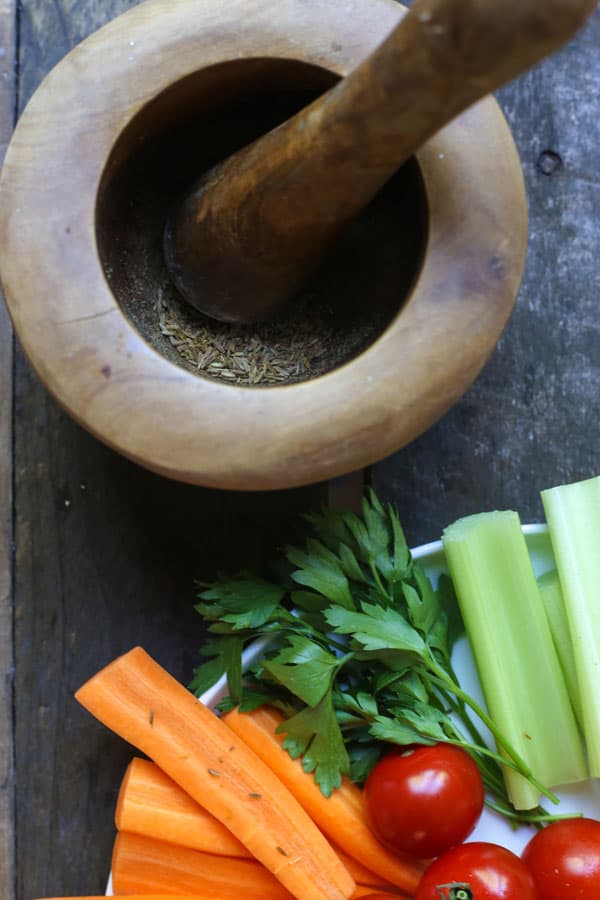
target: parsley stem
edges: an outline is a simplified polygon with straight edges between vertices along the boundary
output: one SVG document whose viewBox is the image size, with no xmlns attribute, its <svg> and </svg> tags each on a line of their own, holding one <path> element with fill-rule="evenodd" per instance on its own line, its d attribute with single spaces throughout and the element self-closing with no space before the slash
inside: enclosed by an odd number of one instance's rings
<svg viewBox="0 0 600 900">
<path fill-rule="evenodd" d="M 508 765 L 524 777 L 541 793 L 554 803 L 559 802 L 555 794 L 543 785 L 536 779 L 528 765 L 501 733 L 487 712 L 448 675 L 445 670 L 436 663 L 431 656 L 426 662 L 435 680 L 444 686 L 469 707 L 488 728 L 494 737 L 497 743 L 508 754 L 508 759 L 498 757 L 502 765 Z M 487 756 L 490 752 L 485 750 Z M 481 746 L 481 752 L 485 752 Z"/>
<path fill-rule="evenodd" d="M 470 752 L 480 754 L 494 760 L 503 766 L 508 766 L 524 776 L 542 793 L 549 799 L 557 803 L 559 802 L 555 795 L 538 782 L 530 772 L 524 773 L 518 762 L 504 758 L 489 748 L 481 745 L 471 743 L 461 738 L 453 739 L 449 738 L 447 742 L 458 746 Z"/>
<path fill-rule="evenodd" d="M 489 808 L 509 819 L 526 824 L 536 824 L 541 822 L 552 821 L 563 816 L 547 812 L 543 807 L 538 807 L 538 811 L 516 811 L 509 799 L 501 767 L 508 764 L 506 759 L 498 756 L 490 758 L 487 754 L 481 753 L 479 748 L 487 746 L 479 730 L 469 714 L 465 702 L 461 699 L 456 697 L 444 688 L 437 685 L 437 690 L 450 708 L 460 719 L 461 724 L 475 742 L 476 746 L 472 753 L 481 772 L 483 781 L 487 791 L 486 804 Z M 461 746 L 468 751 L 468 747 L 459 731 L 455 730 Z M 457 680 L 453 667 L 448 659 L 448 671 Z"/>
<path fill-rule="evenodd" d="M 389 603 L 393 602 L 393 599 L 389 592 L 385 589 L 374 561 L 370 560 L 369 564 L 370 570 L 374 579 L 377 588 L 380 592 L 386 599 Z"/>
<path fill-rule="evenodd" d="M 461 724 L 472 739 L 476 748 L 487 746 L 478 728 L 469 715 L 463 701 L 455 697 L 443 688 L 436 686 L 436 687 L 446 704 L 460 720 Z M 489 758 L 478 758 L 485 756 L 477 752 L 472 752 L 481 770 L 484 781 L 489 788 L 502 797 L 506 797 L 504 781 L 499 764 L 494 765 Z M 460 741 L 461 745 L 466 747 L 463 734 L 452 725 L 452 729 Z M 499 760 L 504 764 L 505 760 Z"/>
<path fill-rule="evenodd" d="M 528 811 L 517 811 L 509 804 L 498 802 L 495 799 L 487 797 L 485 802 L 490 809 L 508 819 L 520 824 L 539 826 L 544 823 L 551 822 L 561 819 L 572 818 L 580 814 L 574 813 L 553 814 L 549 813 L 541 807 Z"/>
</svg>

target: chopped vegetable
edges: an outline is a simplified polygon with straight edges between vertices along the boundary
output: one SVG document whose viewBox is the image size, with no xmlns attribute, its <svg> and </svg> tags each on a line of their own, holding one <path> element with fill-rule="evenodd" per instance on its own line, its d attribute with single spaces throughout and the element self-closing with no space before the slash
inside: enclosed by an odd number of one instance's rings
<svg viewBox="0 0 600 900">
<path fill-rule="evenodd" d="M 163 893 L 180 894 L 190 894 L 197 890 L 217 900 L 240 900 L 241 896 L 249 900 L 291 900 L 291 895 L 276 878 L 259 863 L 253 860 L 219 856 L 205 853 L 143 836 L 119 832 L 114 843 L 112 863 L 112 882 L 115 895 L 136 893 L 157 894 Z"/>
<path fill-rule="evenodd" d="M 154 763 L 147 759 L 134 758 L 128 767 L 120 787 L 115 816 L 115 822 L 117 829 L 150 837 L 198 850 L 228 856 L 251 857 L 251 853 L 224 825 L 197 803 Z"/>
<path fill-rule="evenodd" d="M 80 688 L 76 695 L 79 702 L 99 720 L 152 759 L 193 798 L 219 819 L 290 892 L 303 900 L 342 900 L 352 895 L 355 885 L 328 842 L 295 799 L 268 767 L 209 709 L 201 703 L 140 648 L 135 648 L 105 667 Z"/>
<path fill-rule="evenodd" d="M 425 873 L 414 900 L 540 900 L 531 874 L 521 859 L 509 850 L 493 843 L 474 841 L 459 845 L 433 861 Z"/>
<path fill-rule="evenodd" d="M 364 900 L 398 900 L 398 895 L 393 893 L 383 892 L 372 892 L 372 888 L 358 888 L 358 886 L 352 899 L 360 897 Z"/>
<path fill-rule="evenodd" d="M 263 706 L 248 713 L 230 712 L 223 717 L 227 725 L 268 764 L 294 795 L 320 829 L 344 851 L 383 879 L 409 892 L 415 891 L 423 868 L 407 857 L 390 852 L 377 841 L 367 823 L 364 798 L 360 789 L 347 778 L 343 779 L 341 787 L 328 798 L 324 796 L 311 775 L 305 772 L 300 759 L 295 760 L 281 747 L 285 736 L 277 729 L 284 728 L 284 718 L 279 712 L 269 706 Z"/>
<path fill-rule="evenodd" d="M 376 836 L 394 851 L 425 858 L 437 856 L 463 842 L 473 831 L 482 814 L 484 803 L 484 788 L 477 765 L 470 755 L 460 748 L 441 743 L 434 746 L 408 748 L 390 752 L 379 761 L 369 775 L 364 790 L 368 820 Z"/>
<path fill-rule="evenodd" d="M 531 872 L 541 900 L 597 900 L 600 896 L 600 821 L 582 817 L 561 820 L 536 833 L 523 850 L 521 858 Z"/>
<path fill-rule="evenodd" d="M 498 745 L 500 752 L 511 758 L 514 749 L 525 760 L 536 778 L 544 784 L 552 786 L 584 780 L 588 776 L 582 744 L 542 603 L 518 514 L 509 510 L 471 516 L 458 520 L 443 532 L 443 544 L 490 715 L 511 746 Z M 513 768 L 506 768 L 505 778 L 510 798 L 516 809 L 535 809 L 539 801 L 539 791 Z"/>
<path fill-rule="evenodd" d="M 214 854 L 247 858 L 252 855 L 223 825 L 192 799 L 152 761 L 134 757 L 127 770 L 120 789 L 115 820 L 119 830 Z M 356 882 L 370 887 L 388 889 L 391 884 L 346 854 L 333 844 L 336 853 Z"/>
<path fill-rule="evenodd" d="M 305 771 L 311 771 L 324 794 L 330 796 L 345 774 L 361 785 L 388 745 L 452 743 L 467 749 L 477 761 L 487 790 L 487 804 L 516 821 L 538 821 L 548 815 L 543 811 L 516 812 L 508 799 L 502 772 L 509 765 L 533 782 L 533 790 L 556 798 L 533 777 L 529 768 L 482 707 L 461 688 L 451 662 L 452 647 L 463 628 L 449 577 L 442 575 L 435 589 L 409 551 L 395 508 L 382 505 L 372 491 L 363 503 L 362 516 L 330 510 L 308 517 L 314 535 L 307 540 L 304 549 L 288 548 L 279 564 L 279 583 L 271 583 L 248 574 L 220 579 L 203 592 L 197 608 L 212 633 L 204 650 L 205 662 L 197 669 L 191 688 L 201 694 L 226 672 L 231 697 L 220 706 L 224 710 L 240 705 L 243 712 L 268 702 L 281 710 L 286 718 L 284 748 L 294 757 L 302 756 Z M 259 636 L 266 642 L 259 660 L 242 679 L 241 651 Z M 489 728 L 504 751 L 503 758 L 491 750 L 481 734 L 481 723 Z"/>
<path fill-rule="evenodd" d="M 588 752 L 590 772 L 593 777 L 600 777 L 600 693 L 598 689 L 598 675 L 600 667 L 600 476 L 570 484 L 557 486 L 541 493 L 559 576 L 575 655 L 579 693 L 583 719 L 583 729 Z"/>
<path fill-rule="evenodd" d="M 556 569 L 552 569 L 538 578 L 538 584 L 554 643 L 569 695 L 579 726 L 583 728 L 583 712 L 581 706 L 577 681 L 576 663 L 559 576 Z"/>
<path fill-rule="evenodd" d="M 344 864 L 356 882 L 356 888 L 353 894 L 354 899 L 357 895 L 357 890 L 365 888 L 372 892 L 379 891 L 386 893 L 391 892 L 398 895 L 398 886 L 387 881 L 369 869 L 353 857 L 348 855 L 337 847 L 335 847 L 337 853 Z"/>
</svg>

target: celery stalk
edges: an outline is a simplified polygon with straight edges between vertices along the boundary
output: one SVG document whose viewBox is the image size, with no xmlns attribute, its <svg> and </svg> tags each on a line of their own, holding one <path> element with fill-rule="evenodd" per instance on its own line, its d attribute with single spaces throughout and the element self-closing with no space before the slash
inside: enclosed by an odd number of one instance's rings
<svg viewBox="0 0 600 900">
<path fill-rule="evenodd" d="M 555 646 L 571 702 L 579 726 L 583 730 L 583 717 L 577 681 L 576 663 L 561 586 L 558 573 L 555 568 L 538 577 L 538 585 Z"/>
<path fill-rule="evenodd" d="M 578 683 L 583 719 L 583 730 L 588 752 L 590 771 L 593 777 L 600 777 L 600 692 L 599 688 L 600 668 L 600 476 L 548 489 L 541 494 L 562 589 L 575 656 Z"/>
<path fill-rule="evenodd" d="M 529 766 L 537 780 L 549 787 L 582 780 L 588 776 L 582 743 L 554 646 L 518 515 L 511 511 L 499 511 L 470 516 L 459 520 L 444 531 L 443 544 L 489 713 L 500 730 Z M 505 766 L 504 775 L 508 795 L 517 810 L 536 808 L 540 795 L 524 777 Z"/>
</svg>

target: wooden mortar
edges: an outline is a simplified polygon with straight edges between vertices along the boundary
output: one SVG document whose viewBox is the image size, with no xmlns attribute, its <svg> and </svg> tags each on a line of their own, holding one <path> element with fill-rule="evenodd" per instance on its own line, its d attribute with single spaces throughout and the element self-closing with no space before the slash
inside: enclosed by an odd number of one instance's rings
<svg viewBox="0 0 600 900">
<path fill-rule="evenodd" d="M 163 475 L 196 484 L 231 489 L 280 489 L 328 479 L 373 463 L 411 441 L 438 419 L 469 387 L 492 351 L 513 308 L 523 270 L 527 233 L 526 200 L 520 164 L 508 127 L 495 101 L 487 97 L 426 143 L 416 156 L 426 208 L 425 251 L 412 286 L 397 293 L 396 311 L 379 336 L 355 357 L 322 376 L 296 384 L 265 388 L 221 384 L 183 369 L 145 340 L 109 283 L 111 275 L 102 244 L 110 240 L 110 231 L 99 227 L 113 175 L 149 141 L 176 128 L 190 106 L 199 117 L 243 97 L 248 73 L 263 83 L 274 82 L 285 69 L 296 86 L 323 90 L 334 78 L 347 75 L 389 34 L 404 12 L 394 0 L 370 0 L 342 5 L 314 0 L 290 0 L 278 6 L 264 0 L 177 0 L 145 0 L 76 47 L 46 78 L 23 113 L 8 151 L 0 185 L 0 274 L 17 335 L 33 367 L 52 394 L 76 420 L 115 450 Z"/>
</svg>

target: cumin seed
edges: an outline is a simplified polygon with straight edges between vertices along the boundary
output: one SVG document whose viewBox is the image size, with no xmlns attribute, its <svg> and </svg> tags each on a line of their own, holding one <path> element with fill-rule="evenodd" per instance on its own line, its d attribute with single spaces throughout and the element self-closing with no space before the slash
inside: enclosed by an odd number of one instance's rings
<svg viewBox="0 0 600 900">
<path fill-rule="evenodd" d="M 344 362 L 367 343 L 376 327 L 368 318 L 352 327 L 342 327 L 323 298 L 306 297 L 269 321 L 242 325 L 215 321 L 197 312 L 182 300 L 169 282 L 158 291 L 152 308 L 155 319 L 154 327 L 168 346 L 172 357 L 185 367 L 199 375 L 228 385 L 267 386 L 298 382 L 321 375 Z"/>
</svg>

